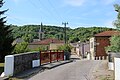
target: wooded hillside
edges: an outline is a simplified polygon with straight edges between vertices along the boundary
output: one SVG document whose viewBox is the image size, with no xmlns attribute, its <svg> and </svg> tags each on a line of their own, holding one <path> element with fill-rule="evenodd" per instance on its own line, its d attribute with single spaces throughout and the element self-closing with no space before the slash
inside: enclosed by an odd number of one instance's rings
<svg viewBox="0 0 120 80">
<path fill-rule="evenodd" d="M 103 31 L 110 30 L 112 30 L 112 28 L 100 27 L 89 27 L 87 28 L 81 27 L 74 29 L 70 29 L 72 28 L 67 27 L 67 34 L 68 42 L 76 42 L 80 40 L 81 41 L 85 41 L 87 40 L 95 34 L 99 33 Z M 40 26 L 41 25 L 29 25 L 19 26 L 11 25 L 13 29 L 13 34 L 15 39 L 18 38 L 23 38 L 25 41 L 30 42 L 34 39 L 38 39 L 38 33 Z M 63 27 L 55 26 L 51 26 L 43 25 L 43 27 L 45 34 L 45 38 L 57 38 L 61 40 L 65 39 L 64 38 L 64 29 Z"/>
</svg>

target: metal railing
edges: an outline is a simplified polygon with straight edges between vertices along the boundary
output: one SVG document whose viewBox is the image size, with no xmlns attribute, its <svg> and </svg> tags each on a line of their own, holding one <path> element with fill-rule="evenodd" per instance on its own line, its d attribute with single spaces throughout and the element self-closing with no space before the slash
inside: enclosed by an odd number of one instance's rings
<svg viewBox="0 0 120 80">
<path fill-rule="evenodd" d="M 49 63 L 51 63 L 57 61 L 64 60 L 64 51 L 57 51 L 59 50 L 55 51 L 50 51 L 52 50 L 48 51 L 40 51 L 40 64 Z"/>
</svg>

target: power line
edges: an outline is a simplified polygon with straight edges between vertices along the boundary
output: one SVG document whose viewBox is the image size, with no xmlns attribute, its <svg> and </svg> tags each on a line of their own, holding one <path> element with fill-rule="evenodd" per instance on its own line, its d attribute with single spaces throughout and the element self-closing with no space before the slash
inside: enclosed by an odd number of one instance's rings
<svg viewBox="0 0 120 80">
<path fill-rule="evenodd" d="M 61 17 L 61 16 L 58 12 L 53 5 L 50 0 L 48 0 L 49 3 L 56 13 L 58 17 L 62 20 L 64 19 Z"/>
<path fill-rule="evenodd" d="M 42 3 L 40 0 L 38 0 L 41 5 L 45 7 L 43 8 L 46 8 L 46 11 L 49 11 L 47 13 L 41 10 L 40 7 L 41 9 L 40 5 L 38 6 L 30 0 L 29 1 L 29 3 L 34 7 L 47 16 L 46 18 L 49 18 L 47 17 L 51 16 L 52 12 L 43 4 Z M 57 21 L 59 19 L 55 17 Z M 41 17 L 42 19 L 42 16 Z"/>
<path fill-rule="evenodd" d="M 46 12 L 47 10 L 51 15 L 49 16 L 53 15 L 54 16 L 53 12 L 49 11 L 51 10 L 49 9 L 43 4 L 41 0 L 38 0 L 41 5 L 45 7 L 43 8 L 46 8 Z M 57 21 L 59 21 L 58 18 L 54 17 Z M 55 13 L 55 15 L 56 15 L 56 14 Z"/>
<path fill-rule="evenodd" d="M 50 17 L 48 15 L 50 14 L 48 14 L 43 11 L 42 11 L 40 6 L 38 6 L 30 0 L 27 1 L 36 9 L 41 13 L 45 14 L 47 17 L 46 18 Z M 42 15 L 41 17 L 40 15 L 42 21 L 43 18 Z"/>
<path fill-rule="evenodd" d="M 30 0 L 28 1 L 30 1 L 30 5 L 31 3 L 36 9 L 37 6 Z"/>
<path fill-rule="evenodd" d="M 41 12 L 40 8 L 30 0 L 27 1 L 30 3 L 30 4 Z M 42 20 L 42 15 L 41 18 Z"/>
<path fill-rule="evenodd" d="M 8 14 L 4 14 L 7 15 L 7 18 L 11 19 L 12 21 L 22 24 L 27 22 L 24 22 L 24 21 L 13 16 Z"/>
</svg>

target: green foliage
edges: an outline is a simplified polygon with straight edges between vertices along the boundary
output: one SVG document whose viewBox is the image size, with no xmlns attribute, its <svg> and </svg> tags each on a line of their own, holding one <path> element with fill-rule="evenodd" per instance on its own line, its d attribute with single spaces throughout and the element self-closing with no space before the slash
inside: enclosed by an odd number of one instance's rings
<svg viewBox="0 0 120 80">
<path fill-rule="evenodd" d="M 111 37 L 110 42 L 110 46 L 106 47 L 106 51 L 109 52 L 107 51 L 116 52 L 120 52 L 120 33 L 119 35 L 115 35 Z M 115 7 L 115 11 L 119 12 L 118 13 L 118 16 L 116 22 L 115 20 L 114 24 L 118 30 L 119 32 L 120 28 L 120 5 L 116 4 L 113 6 Z"/>
<path fill-rule="evenodd" d="M 115 11 L 118 12 L 117 19 L 118 20 L 115 20 L 114 24 L 119 31 L 120 29 L 120 5 L 119 4 L 115 4 L 114 7 L 115 7 Z"/>
<path fill-rule="evenodd" d="M 71 31 L 70 35 L 70 39 L 72 36 L 74 40 L 75 37 L 78 37 L 81 42 L 83 42 L 89 40 L 89 38 L 94 36 L 96 34 L 104 31 L 111 30 L 111 28 L 101 27 L 91 27 L 87 28 L 81 27 L 79 28 L 77 28 Z"/>
<path fill-rule="evenodd" d="M 79 27 L 80 28 L 73 29 L 67 28 L 67 38 L 68 42 L 77 42 L 79 40 L 82 42 L 88 40 L 90 40 L 88 39 L 98 33 L 108 30 L 111 30 L 111 28 L 101 27 L 91 27 L 87 28 Z M 34 40 L 32 39 L 38 39 L 38 33 L 40 25 L 29 25 L 19 26 L 11 25 L 13 30 L 13 32 L 12 30 L 15 39 L 17 38 L 21 38 L 27 42 L 30 42 Z M 43 25 L 43 29 L 45 33 L 45 38 L 56 38 L 62 40 L 64 40 L 64 29 L 63 27 L 53 26 L 49 26 Z"/>
<path fill-rule="evenodd" d="M 4 57 L 9 54 L 11 54 L 12 51 L 14 47 L 12 44 L 13 40 L 14 41 L 12 33 L 12 30 L 10 26 L 7 26 L 5 25 L 6 21 L 5 22 L 6 17 L 2 17 L 3 15 L 7 10 L 2 11 L 1 9 L 0 12 L 0 61 L 3 62 L 4 61 Z M 0 0 L 0 8 L 2 8 L 4 2 L 2 1 L 4 0 Z"/>
<path fill-rule="evenodd" d="M 71 43 L 74 43 L 79 41 L 81 40 L 77 37 L 72 37 L 70 40 Z"/>
<path fill-rule="evenodd" d="M 110 42 L 111 45 L 107 47 L 106 46 L 106 51 L 109 52 L 109 51 L 114 52 L 120 52 L 120 35 L 113 35 L 115 36 L 111 37 Z"/>
<path fill-rule="evenodd" d="M 62 50 L 66 52 L 71 52 L 72 46 L 68 45 L 69 44 L 65 44 L 60 46 L 59 45 L 58 50 Z"/>
<path fill-rule="evenodd" d="M 39 51 L 43 51 L 47 50 L 46 47 L 39 47 L 38 49 Z"/>
<path fill-rule="evenodd" d="M 28 45 L 28 43 L 26 42 L 22 42 L 17 44 L 16 43 L 15 49 L 14 47 L 13 53 L 18 54 L 18 53 L 22 53 L 30 51 L 27 47 Z"/>
</svg>

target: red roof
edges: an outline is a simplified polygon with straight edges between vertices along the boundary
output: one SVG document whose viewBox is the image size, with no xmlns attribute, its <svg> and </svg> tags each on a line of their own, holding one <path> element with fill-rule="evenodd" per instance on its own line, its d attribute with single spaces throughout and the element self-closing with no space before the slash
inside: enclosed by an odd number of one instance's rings
<svg viewBox="0 0 120 80">
<path fill-rule="evenodd" d="M 103 36 L 110 37 L 114 35 L 119 34 L 120 32 L 116 31 L 106 31 L 99 33 L 94 36 L 96 37 Z"/>
<path fill-rule="evenodd" d="M 51 43 L 64 43 L 64 41 L 56 39 L 48 38 L 50 39 L 45 39 L 43 40 L 30 43 L 31 44 L 32 44 L 35 45 L 33 44 L 39 45 L 37 44 L 43 45 L 47 45 Z"/>
</svg>

